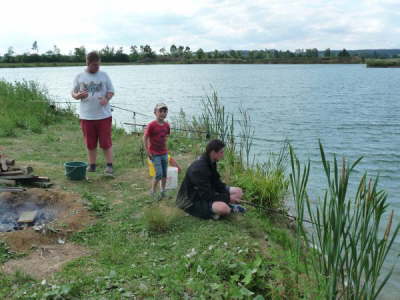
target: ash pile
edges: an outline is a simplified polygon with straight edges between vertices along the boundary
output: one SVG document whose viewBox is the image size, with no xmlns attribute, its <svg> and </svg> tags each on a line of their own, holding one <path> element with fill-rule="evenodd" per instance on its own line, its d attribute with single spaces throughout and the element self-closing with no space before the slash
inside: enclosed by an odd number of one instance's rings
<svg viewBox="0 0 400 300">
<path fill-rule="evenodd" d="M 37 193 L 27 192 L 16 193 L 14 192 L 4 192 L 0 194 L 0 232 L 7 232 L 24 229 L 31 226 L 40 229 L 42 225 L 50 222 L 55 219 L 57 212 L 56 208 L 40 197 Z"/>
</svg>

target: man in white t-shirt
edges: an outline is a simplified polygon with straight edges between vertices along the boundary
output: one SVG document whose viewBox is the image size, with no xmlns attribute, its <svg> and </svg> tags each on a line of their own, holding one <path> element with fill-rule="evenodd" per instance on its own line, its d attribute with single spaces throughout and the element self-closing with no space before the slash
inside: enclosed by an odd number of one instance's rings
<svg viewBox="0 0 400 300">
<path fill-rule="evenodd" d="M 112 123 L 111 108 L 109 102 L 114 94 L 114 89 L 111 81 L 109 77 L 105 72 L 99 71 L 100 65 L 100 57 L 98 53 L 94 51 L 89 53 L 86 58 L 87 69 L 76 76 L 73 84 L 72 95 L 73 99 L 80 100 L 80 123 L 84 139 L 88 152 L 88 159 L 89 163 L 88 172 L 96 172 L 97 144 L 103 149 L 107 165 L 105 171 L 106 174 L 113 175 L 113 169 L 112 144 L 111 135 Z"/>
</svg>

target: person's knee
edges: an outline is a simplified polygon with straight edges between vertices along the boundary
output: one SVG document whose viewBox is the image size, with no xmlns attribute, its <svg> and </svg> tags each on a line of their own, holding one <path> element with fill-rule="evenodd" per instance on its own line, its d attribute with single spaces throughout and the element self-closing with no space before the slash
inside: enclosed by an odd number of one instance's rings
<svg viewBox="0 0 400 300">
<path fill-rule="evenodd" d="M 212 205 L 212 209 L 213 213 L 220 215 L 229 215 L 231 212 L 231 208 L 224 202 L 214 202 Z"/>
</svg>

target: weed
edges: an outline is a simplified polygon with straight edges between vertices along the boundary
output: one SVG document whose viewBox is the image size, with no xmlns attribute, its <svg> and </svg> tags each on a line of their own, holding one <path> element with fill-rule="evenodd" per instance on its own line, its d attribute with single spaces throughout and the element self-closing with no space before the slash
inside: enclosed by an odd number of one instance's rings
<svg viewBox="0 0 400 300">
<path fill-rule="evenodd" d="M 107 212 L 111 210 L 110 204 L 109 203 L 105 198 L 88 192 L 84 192 L 82 196 L 88 203 L 88 206 L 87 204 L 89 210 L 94 212 L 96 216 L 101 217 L 99 216 L 104 216 Z"/>
<path fill-rule="evenodd" d="M 168 232 L 171 228 L 177 216 L 175 209 L 165 207 L 157 205 L 152 205 L 154 206 L 149 207 L 144 210 L 143 220 L 146 228 L 149 232 L 158 233 Z"/>
</svg>

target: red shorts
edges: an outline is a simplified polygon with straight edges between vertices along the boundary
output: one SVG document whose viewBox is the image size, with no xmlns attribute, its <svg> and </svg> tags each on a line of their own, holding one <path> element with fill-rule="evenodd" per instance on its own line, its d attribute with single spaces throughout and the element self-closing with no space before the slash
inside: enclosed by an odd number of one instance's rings
<svg viewBox="0 0 400 300">
<path fill-rule="evenodd" d="M 111 134 L 112 124 L 112 117 L 107 118 L 99 120 L 86 120 L 80 119 L 80 125 L 83 133 L 85 144 L 86 142 L 87 149 L 92 150 L 97 148 L 97 143 L 99 142 L 101 148 L 107 150 L 112 146 Z"/>
</svg>

